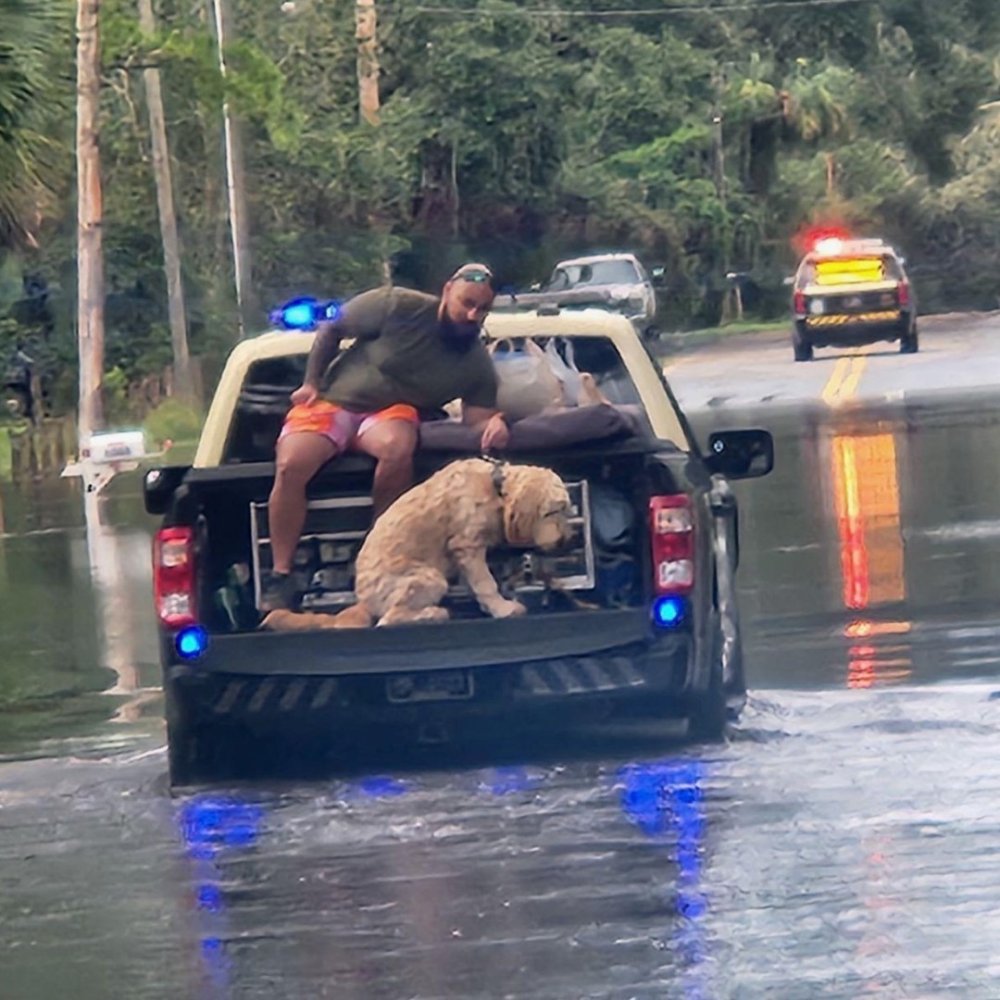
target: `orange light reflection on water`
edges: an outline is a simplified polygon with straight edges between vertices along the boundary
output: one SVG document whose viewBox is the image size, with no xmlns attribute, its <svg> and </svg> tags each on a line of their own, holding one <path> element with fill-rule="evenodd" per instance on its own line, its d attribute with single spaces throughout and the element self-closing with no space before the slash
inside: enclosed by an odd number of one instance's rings
<svg viewBox="0 0 1000 1000">
<path fill-rule="evenodd" d="M 842 597 L 845 608 L 857 611 L 905 601 L 904 549 L 900 525 L 900 497 L 895 439 L 891 432 L 865 435 L 837 435 L 832 440 L 831 461 L 842 580 Z M 909 634 L 912 625 L 906 621 L 883 622 L 858 618 L 844 627 L 844 636 L 849 640 L 847 686 L 859 689 L 906 679 L 912 670 L 908 643 L 887 644 L 879 639 Z"/>
</svg>

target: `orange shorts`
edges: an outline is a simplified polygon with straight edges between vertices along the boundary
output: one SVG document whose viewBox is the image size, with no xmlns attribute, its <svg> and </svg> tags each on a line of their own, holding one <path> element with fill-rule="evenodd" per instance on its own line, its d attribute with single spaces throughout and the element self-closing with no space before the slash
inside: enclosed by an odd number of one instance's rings
<svg viewBox="0 0 1000 1000">
<path fill-rule="evenodd" d="M 419 411 L 407 404 L 395 404 L 376 412 L 360 413 L 347 410 L 334 403 L 320 399 L 309 405 L 298 404 L 293 406 L 286 417 L 278 441 L 290 434 L 305 432 L 319 433 L 330 439 L 340 451 L 345 451 L 372 426 L 386 421 L 401 420 L 415 425 L 419 423 Z"/>
</svg>

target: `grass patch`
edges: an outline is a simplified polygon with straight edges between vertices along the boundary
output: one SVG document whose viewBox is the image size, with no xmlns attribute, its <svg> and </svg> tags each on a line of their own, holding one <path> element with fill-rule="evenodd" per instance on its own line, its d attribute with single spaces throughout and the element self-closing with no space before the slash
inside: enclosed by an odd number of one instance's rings
<svg viewBox="0 0 1000 1000">
<path fill-rule="evenodd" d="M 791 319 L 784 319 L 769 321 L 764 321 L 749 319 L 735 321 L 713 327 L 703 328 L 687 331 L 677 331 L 670 336 L 684 337 L 721 336 L 785 331 L 790 328 Z"/>
<path fill-rule="evenodd" d="M 0 426 L 0 478 L 9 479 L 12 474 L 12 448 L 9 431 L 6 427 Z"/>
<path fill-rule="evenodd" d="M 202 414 L 196 409 L 176 399 L 167 399 L 147 415 L 143 425 L 148 438 L 154 442 L 156 447 L 162 447 L 164 442 L 168 440 L 177 443 L 195 441 L 200 436 L 203 420 Z"/>
</svg>

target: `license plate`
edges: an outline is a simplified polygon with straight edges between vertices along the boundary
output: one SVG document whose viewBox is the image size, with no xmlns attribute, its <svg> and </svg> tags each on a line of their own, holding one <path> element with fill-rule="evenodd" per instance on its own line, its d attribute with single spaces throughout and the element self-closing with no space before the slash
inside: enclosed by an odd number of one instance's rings
<svg viewBox="0 0 1000 1000">
<path fill-rule="evenodd" d="M 404 703 L 471 699 L 474 689 L 472 673 L 467 670 L 453 670 L 398 674 L 386 679 L 386 695 L 389 702 L 396 703 Z"/>
<path fill-rule="evenodd" d="M 860 296 L 851 296 L 845 298 L 843 301 L 844 307 L 850 309 L 855 309 L 860 308 L 862 304 L 862 300 Z"/>
</svg>

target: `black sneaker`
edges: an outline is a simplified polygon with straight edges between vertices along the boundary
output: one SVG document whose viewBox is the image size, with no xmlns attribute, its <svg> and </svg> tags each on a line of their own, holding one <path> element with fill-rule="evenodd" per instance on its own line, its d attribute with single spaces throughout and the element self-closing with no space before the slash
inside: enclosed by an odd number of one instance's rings
<svg viewBox="0 0 1000 1000">
<path fill-rule="evenodd" d="M 274 610 L 287 610 L 294 611 L 298 610 L 299 600 L 299 594 L 296 588 L 296 583 L 291 574 L 270 572 L 264 575 L 261 588 L 260 611 L 264 614 Z"/>
</svg>

